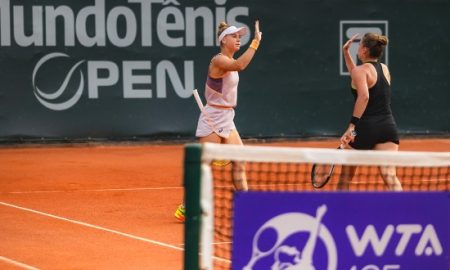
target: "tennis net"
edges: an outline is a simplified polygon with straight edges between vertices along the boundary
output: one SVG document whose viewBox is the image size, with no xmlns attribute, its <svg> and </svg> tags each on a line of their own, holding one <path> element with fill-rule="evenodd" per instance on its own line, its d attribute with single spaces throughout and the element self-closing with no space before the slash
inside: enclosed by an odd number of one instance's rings
<svg viewBox="0 0 450 270">
<path fill-rule="evenodd" d="M 450 191 L 450 152 L 422 152 L 352 151 L 329 149 L 223 145 L 215 144 L 192 144 L 185 147 L 185 181 L 187 210 L 185 228 L 185 269 L 231 269 L 233 228 L 233 195 L 237 189 L 241 189 L 246 185 L 234 180 L 245 180 L 250 191 L 302 191 L 319 192 L 346 189 L 359 192 L 400 190 L 407 191 Z M 334 166 L 327 183 L 322 188 L 314 188 L 312 181 L 312 171 L 314 164 L 318 166 L 327 165 L 326 173 L 330 173 L 330 165 Z M 256 216 L 259 209 L 255 209 Z"/>
</svg>

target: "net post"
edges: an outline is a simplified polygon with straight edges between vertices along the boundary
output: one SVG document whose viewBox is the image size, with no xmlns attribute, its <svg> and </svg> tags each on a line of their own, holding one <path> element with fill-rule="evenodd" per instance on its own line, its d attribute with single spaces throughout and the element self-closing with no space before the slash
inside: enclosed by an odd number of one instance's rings
<svg viewBox="0 0 450 270">
<path fill-rule="evenodd" d="M 199 251 L 200 235 L 201 213 L 200 203 L 201 173 L 201 160 L 202 148 L 200 144 L 186 144 L 184 152 L 184 181 L 185 193 L 186 213 L 184 237 L 185 242 L 184 261 L 184 270 L 195 269 L 199 269 Z"/>
</svg>

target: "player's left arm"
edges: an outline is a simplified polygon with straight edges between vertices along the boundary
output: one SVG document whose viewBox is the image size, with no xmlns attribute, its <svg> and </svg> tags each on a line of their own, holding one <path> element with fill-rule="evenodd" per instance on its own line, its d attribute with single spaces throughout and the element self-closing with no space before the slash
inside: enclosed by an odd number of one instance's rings
<svg viewBox="0 0 450 270">
<path fill-rule="evenodd" d="M 260 32 L 259 20 L 255 20 L 255 31 L 254 38 L 251 44 L 245 52 L 241 56 L 236 59 L 230 59 L 224 55 L 220 55 L 214 58 L 212 62 L 214 66 L 222 71 L 226 72 L 231 71 L 241 71 L 247 68 L 251 61 L 255 55 L 257 49 L 262 38 L 262 32 Z M 237 33 L 232 35 L 236 37 Z"/>
</svg>

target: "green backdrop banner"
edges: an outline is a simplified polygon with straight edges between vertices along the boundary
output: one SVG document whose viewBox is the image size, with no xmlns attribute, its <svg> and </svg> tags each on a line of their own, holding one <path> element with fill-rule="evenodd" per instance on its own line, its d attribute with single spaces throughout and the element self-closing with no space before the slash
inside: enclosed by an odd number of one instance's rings
<svg viewBox="0 0 450 270">
<path fill-rule="evenodd" d="M 251 34 L 244 37 L 242 51 L 246 49 L 253 34 L 254 20 L 260 19 L 263 39 L 256 56 L 246 70 L 240 73 L 239 95 L 235 121 L 240 134 L 245 137 L 283 137 L 336 136 L 343 132 L 351 115 L 353 102 L 350 92 L 350 80 L 342 60 L 341 46 L 353 33 L 376 32 L 387 35 L 390 41 L 383 59 L 391 68 L 393 93 L 392 106 L 401 134 L 448 134 L 450 129 L 448 100 L 450 100 L 450 21 L 448 17 L 449 0 L 362 1 L 358 0 L 332 1 L 201 0 L 195 1 L 167 0 L 120 0 L 60 1 L 40 0 L 34 1 L 0 0 L 0 140 L 57 139 L 122 139 L 165 136 L 179 138 L 194 136 L 199 113 L 191 92 L 196 87 L 203 93 L 207 69 L 211 57 L 219 51 L 216 38 L 217 25 L 222 21 L 250 28 Z"/>
</svg>

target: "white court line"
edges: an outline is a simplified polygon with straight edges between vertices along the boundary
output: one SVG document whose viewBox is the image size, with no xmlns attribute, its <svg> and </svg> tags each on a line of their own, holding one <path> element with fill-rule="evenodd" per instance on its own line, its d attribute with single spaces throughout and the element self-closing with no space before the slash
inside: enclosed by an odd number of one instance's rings
<svg viewBox="0 0 450 270">
<path fill-rule="evenodd" d="M 232 244 L 232 242 L 230 241 L 226 242 L 214 242 L 211 244 L 216 245 L 221 245 L 228 244 Z"/>
<path fill-rule="evenodd" d="M 25 191 L 17 191 L 5 192 L 3 193 L 12 194 L 24 194 L 45 193 L 58 193 L 79 192 L 100 192 L 121 191 L 138 191 L 159 190 L 178 189 L 182 189 L 183 187 L 151 187 L 147 188 L 122 188 L 100 189 L 91 189 L 69 190 L 47 190 Z"/>
<path fill-rule="evenodd" d="M 38 270 L 40 269 L 31 266 L 14 260 L 1 256 L 0 257 L 0 261 L 4 261 L 5 262 L 27 270 Z"/>
<path fill-rule="evenodd" d="M 94 225 L 87 223 L 66 218 L 46 213 L 31 209 L 3 202 L 0 202 L 0 206 L 1 205 L 29 212 L 40 215 L 68 222 L 87 227 L 107 232 L 133 239 L 156 245 L 173 249 L 181 251 L 184 251 L 184 249 L 176 246 L 157 241 L 145 238 L 114 230 L 99 226 Z"/>
<path fill-rule="evenodd" d="M 232 244 L 232 242 L 213 242 L 212 245 L 219 245 L 228 244 Z M 184 246 L 186 244 L 180 244 L 180 246 Z"/>
<path fill-rule="evenodd" d="M 33 213 L 64 221 L 91 228 L 112 233 L 115 234 L 133 239 L 149 243 L 156 245 L 165 247 L 181 251 L 184 251 L 184 248 L 182 248 L 172 245 L 153 240 L 125 233 L 114 230 L 99 226 L 94 225 L 87 223 L 66 218 L 50 214 L 35 210 L 19 206 L 3 202 L 0 202 L 0 206 L 1 205 Z M 227 263 L 231 263 L 230 260 L 214 256 L 213 255 L 213 259 Z M 36 268 L 32 268 L 29 270 L 33 270 Z M 220 242 L 216 244 L 222 244 Z"/>
<path fill-rule="evenodd" d="M 159 190 L 163 190 L 184 189 L 180 186 L 175 187 L 159 187 L 137 188 L 122 188 L 100 189 L 91 189 L 69 190 L 47 190 L 25 191 L 20 191 L 0 192 L 0 194 L 28 194 L 51 193 L 58 193 L 81 192 L 100 192 L 123 191 L 144 191 Z M 264 187 L 277 186 L 277 184 L 249 184 L 249 187 Z M 447 179 L 426 179 L 420 181 L 425 183 L 429 182 L 440 182 L 447 181 Z M 302 182 L 290 184 L 285 184 L 285 186 L 295 186 L 308 184 L 310 183 L 306 181 Z M 222 186 L 217 186 L 217 188 L 233 188 L 233 185 L 224 185 Z M 354 184 L 367 183 L 363 181 L 353 181 Z M 404 181 L 412 181 L 409 179 L 401 179 Z"/>
</svg>

